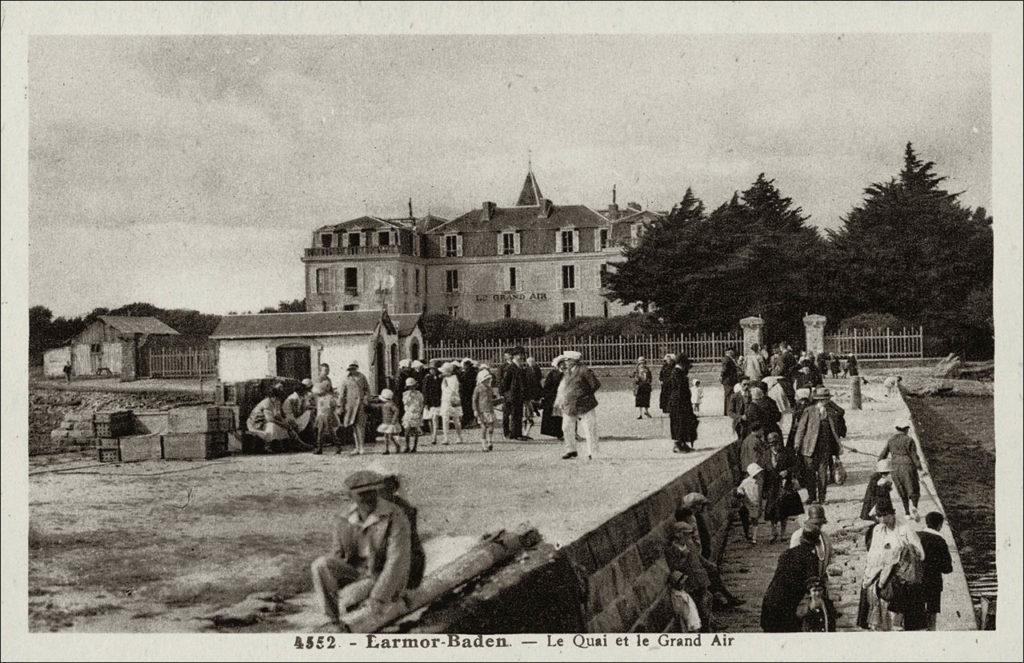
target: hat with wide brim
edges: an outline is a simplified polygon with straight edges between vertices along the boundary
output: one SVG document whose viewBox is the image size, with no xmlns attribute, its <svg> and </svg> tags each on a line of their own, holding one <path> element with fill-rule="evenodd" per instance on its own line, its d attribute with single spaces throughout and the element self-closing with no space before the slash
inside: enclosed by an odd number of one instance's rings
<svg viewBox="0 0 1024 663">
<path fill-rule="evenodd" d="M 493 374 L 487 370 L 482 370 L 477 373 L 476 380 L 477 384 L 480 384 L 489 379 L 493 379 Z"/>
<path fill-rule="evenodd" d="M 582 359 L 582 355 L 579 351 L 570 350 L 563 353 L 562 357 L 566 360 L 580 361 Z"/>
<path fill-rule="evenodd" d="M 553 359 L 551 364 L 553 368 L 559 368 L 560 365 L 565 359 L 564 355 L 558 355 Z"/>
<path fill-rule="evenodd" d="M 353 368 L 357 369 L 359 368 L 359 364 L 358 362 L 353 360 L 348 364 L 347 368 L 351 370 Z"/>
<path fill-rule="evenodd" d="M 384 400 L 392 400 L 394 397 L 394 392 L 390 389 L 385 389 L 380 392 L 380 398 Z"/>
<path fill-rule="evenodd" d="M 370 470 L 359 470 L 346 477 L 343 483 L 348 490 L 352 493 L 375 492 L 385 485 L 387 477 L 380 473 Z"/>
<path fill-rule="evenodd" d="M 903 433 L 908 433 L 911 427 L 910 423 L 904 422 L 895 426 L 895 429 Z"/>
<path fill-rule="evenodd" d="M 414 369 L 418 369 L 423 368 L 424 364 L 420 361 L 419 360 L 416 360 L 412 361 L 411 366 Z"/>
<path fill-rule="evenodd" d="M 415 378 L 410 377 L 405 380 L 405 386 L 410 387 L 414 387 L 418 384 Z"/>
<path fill-rule="evenodd" d="M 824 507 L 821 505 L 813 504 L 807 506 L 807 521 L 819 524 L 825 524 L 829 522 L 826 516 Z"/>
<path fill-rule="evenodd" d="M 826 388 L 817 388 L 813 390 L 813 391 L 811 396 L 812 400 L 827 400 L 831 399 L 831 392 Z"/>
<path fill-rule="evenodd" d="M 760 473 L 764 471 L 762 467 L 758 463 L 754 462 L 748 465 L 746 469 L 748 476 L 753 477 Z"/>
</svg>

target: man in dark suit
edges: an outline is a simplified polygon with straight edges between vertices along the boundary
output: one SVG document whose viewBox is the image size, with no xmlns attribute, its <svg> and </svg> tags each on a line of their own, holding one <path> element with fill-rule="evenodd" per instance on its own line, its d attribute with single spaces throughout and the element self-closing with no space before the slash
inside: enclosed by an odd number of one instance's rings
<svg viewBox="0 0 1024 663">
<path fill-rule="evenodd" d="M 920 591 L 923 604 L 926 630 L 936 630 L 936 617 L 939 612 L 943 587 L 942 575 L 952 572 L 951 558 L 946 540 L 938 533 L 944 522 L 944 517 L 941 513 L 932 511 L 924 517 L 927 528 L 917 532 L 925 553 L 921 586 Z"/>
<path fill-rule="evenodd" d="M 503 415 L 503 428 L 507 419 L 507 428 L 506 439 L 523 441 L 530 440 L 523 433 L 523 410 L 526 398 L 526 390 L 525 369 L 523 365 L 525 357 L 525 349 L 517 346 L 509 351 L 513 361 L 506 366 L 501 379 L 500 390 L 504 400 Z"/>
<path fill-rule="evenodd" d="M 805 484 L 808 490 L 808 504 L 816 502 L 822 505 L 825 501 L 830 469 L 833 461 L 838 459 L 843 452 L 841 441 L 846 436 L 847 432 L 843 409 L 831 401 L 831 393 L 826 388 L 818 388 L 812 392 L 811 397 L 815 404 L 804 409 L 800 416 L 794 439 L 794 450 L 801 455 L 804 465 Z"/>
<path fill-rule="evenodd" d="M 727 417 L 730 413 L 730 406 L 734 395 L 733 392 L 735 385 L 740 382 L 741 376 L 741 372 L 735 360 L 735 353 L 732 349 L 728 349 L 723 357 L 720 375 L 720 381 L 722 385 L 724 394 L 724 413 Z"/>
<path fill-rule="evenodd" d="M 512 361 L 511 350 L 506 350 L 503 354 L 503 358 L 501 364 L 494 369 L 495 377 L 494 381 L 501 393 L 504 393 L 503 388 L 505 376 Z M 510 439 L 510 419 L 511 409 L 508 405 L 502 406 L 502 430 L 504 439 Z"/>
</svg>

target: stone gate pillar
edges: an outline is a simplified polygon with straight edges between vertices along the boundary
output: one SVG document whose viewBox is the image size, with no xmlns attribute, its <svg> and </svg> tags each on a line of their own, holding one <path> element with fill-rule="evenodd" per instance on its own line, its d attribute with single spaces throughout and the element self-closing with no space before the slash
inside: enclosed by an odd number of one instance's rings
<svg viewBox="0 0 1024 663">
<path fill-rule="evenodd" d="M 743 352 L 746 353 L 754 344 L 763 345 L 762 338 L 762 332 L 764 321 L 761 317 L 755 316 L 751 316 L 739 320 L 743 331 Z"/>
<path fill-rule="evenodd" d="M 824 352 L 824 332 L 827 319 L 825 316 L 814 314 L 809 314 L 804 316 L 803 320 L 805 327 L 805 347 L 807 351 L 812 352 L 816 354 Z"/>
</svg>

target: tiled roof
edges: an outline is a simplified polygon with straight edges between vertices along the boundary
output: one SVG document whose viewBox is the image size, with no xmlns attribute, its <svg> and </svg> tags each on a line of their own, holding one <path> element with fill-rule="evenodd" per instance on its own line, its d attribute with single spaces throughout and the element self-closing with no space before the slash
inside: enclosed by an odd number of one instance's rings
<svg viewBox="0 0 1024 663">
<path fill-rule="evenodd" d="M 411 314 L 397 314 L 390 316 L 400 337 L 405 337 L 412 333 L 421 318 L 421 314 L 417 313 Z"/>
<path fill-rule="evenodd" d="M 100 320 L 122 333 L 127 334 L 170 335 L 177 335 L 180 333 L 156 318 L 151 316 L 99 316 Z"/>
<path fill-rule="evenodd" d="M 224 316 L 211 336 L 215 339 L 326 336 L 369 334 L 373 332 L 383 319 L 387 327 L 394 332 L 394 327 L 389 318 L 379 310 L 361 310 L 359 311 L 343 311 L 258 314 Z"/>
<path fill-rule="evenodd" d="M 610 221 L 585 205 L 555 205 L 547 218 L 539 218 L 537 207 L 495 208 L 490 221 L 481 221 L 481 209 L 476 209 L 434 229 L 438 233 L 461 232 L 493 232 L 504 228 L 531 229 L 556 229 L 564 227 L 606 227 Z"/>
</svg>

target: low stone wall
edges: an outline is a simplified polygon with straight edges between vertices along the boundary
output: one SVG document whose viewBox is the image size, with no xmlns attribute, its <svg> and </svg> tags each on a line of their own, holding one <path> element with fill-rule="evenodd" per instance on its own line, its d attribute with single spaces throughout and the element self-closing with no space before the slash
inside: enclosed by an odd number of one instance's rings
<svg viewBox="0 0 1024 663">
<path fill-rule="evenodd" d="M 504 632 L 661 632 L 672 628 L 675 620 L 668 592 L 669 571 L 664 555 L 674 520 L 674 510 L 688 492 L 702 492 L 710 501 L 704 517 L 711 535 L 714 557 L 719 557 L 727 539 L 730 508 L 735 479 L 730 447 L 723 447 L 685 473 L 560 550 L 532 551 L 517 562 L 500 570 L 452 605 L 433 606 L 412 630 L 420 632 L 494 632 L 495 627 Z"/>
</svg>

